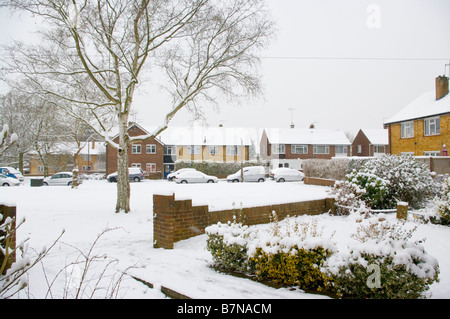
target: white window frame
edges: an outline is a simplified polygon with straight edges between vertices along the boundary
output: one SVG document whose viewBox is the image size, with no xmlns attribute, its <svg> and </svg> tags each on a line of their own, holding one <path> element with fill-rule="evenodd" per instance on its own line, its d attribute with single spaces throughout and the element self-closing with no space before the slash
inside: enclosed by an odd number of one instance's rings
<svg viewBox="0 0 450 319">
<path fill-rule="evenodd" d="M 156 154 L 156 144 L 146 144 L 146 154 Z"/>
<path fill-rule="evenodd" d="M 431 136 L 440 135 L 440 117 L 430 117 L 432 118 L 428 118 L 424 119 L 424 136 Z"/>
<path fill-rule="evenodd" d="M 131 167 L 136 168 L 141 168 L 142 164 L 141 166 L 141 163 L 133 163 L 132 162 Z"/>
<path fill-rule="evenodd" d="M 374 154 L 375 153 L 385 153 L 386 147 L 385 145 L 373 145 Z"/>
<path fill-rule="evenodd" d="M 236 156 L 239 155 L 239 147 L 236 145 L 230 145 L 226 146 L 226 155 L 232 156 Z"/>
<path fill-rule="evenodd" d="M 291 146 L 291 153 L 294 154 L 308 154 L 308 145 L 300 144 L 294 144 L 292 145 Z"/>
<path fill-rule="evenodd" d="M 348 153 L 348 146 L 346 145 L 335 145 L 335 153 L 338 154 L 343 154 L 347 155 Z M 342 152 L 338 152 L 338 148 L 339 149 L 342 148 Z"/>
<path fill-rule="evenodd" d="M 313 145 L 313 154 L 318 154 L 316 155 L 325 154 L 329 154 L 330 152 L 329 148 L 330 149 L 329 145 Z M 323 151 L 322 149 L 323 147 Z"/>
<path fill-rule="evenodd" d="M 201 146 L 197 145 L 188 145 L 187 148 L 187 153 L 190 155 L 197 155 L 201 153 Z"/>
<path fill-rule="evenodd" d="M 424 156 L 441 156 L 441 152 L 439 151 L 424 151 Z"/>
<path fill-rule="evenodd" d="M 402 122 L 401 125 L 401 138 L 410 138 L 414 137 L 414 121 L 408 121 L 406 122 Z"/>
<path fill-rule="evenodd" d="M 176 146 L 164 146 L 164 155 L 176 155 Z"/>
<path fill-rule="evenodd" d="M 141 154 L 142 147 L 141 144 L 132 144 L 132 154 Z"/>
<path fill-rule="evenodd" d="M 285 144 L 272 144 L 272 154 L 277 155 L 285 154 Z"/>
<path fill-rule="evenodd" d="M 146 163 L 146 173 L 156 173 L 157 171 L 156 167 L 156 163 Z"/>
</svg>

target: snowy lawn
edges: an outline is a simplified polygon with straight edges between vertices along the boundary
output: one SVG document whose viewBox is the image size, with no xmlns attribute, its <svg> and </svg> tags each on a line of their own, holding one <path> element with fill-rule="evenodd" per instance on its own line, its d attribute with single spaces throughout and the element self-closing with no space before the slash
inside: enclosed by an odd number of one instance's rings
<svg viewBox="0 0 450 319">
<path fill-rule="evenodd" d="M 31 187 L 28 179 L 21 187 L 0 187 L 0 202 L 16 203 L 18 218 L 26 217 L 26 222 L 18 231 L 18 243 L 28 237 L 29 254 L 48 246 L 65 230 L 61 239 L 44 259 L 42 265 L 38 265 L 30 271 L 28 289 L 20 293 L 19 298 L 74 298 L 84 267 L 80 264 L 67 267 L 79 259 L 81 252 L 87 254 L 93 242 L 103 230 L 112 229 L 100 237 L 91 256 L 95 257 L 84 282 L 90 281 L 90 288 L 84 289 L 82 297 L 89 297 L 93 287 L 106 287 L 96 291 L 93 297 L 102 298 L 112 289 L 107 287 L 117 281 L 122 270 L 153 284 L 157 288 L 161 285 L 193 298 L 327 298 L 288 289 L 274 289 L 247 279 L 238 278 L 216 272 L 209 267 L 212 262 L 211 254 L 205 249 L 207 236 L 202 235 L 177 243 L 174 250 L 153 249 L 152 194 L 176 194 L 176 199 L 192 198 L 194 205 L 208 204 L 211 211 L 216 210 L 325 198 L 327 188 L 294 183 L 279 184 L 272 181 L 257 183 L 231 184 L 221 181 L 217 184 L 181 185 L 165 181 L 147 181 L 131 184 L 131 212 L 127 214 L 115 214 L 116 185 L 101 181 L 86 181 L 76 190 L 66 187 Z M 440 282 L 431 286 L 432 298 L 450 298 L 450 228 L 445 226 L 417 224 L 418 228 L 415 234 L 417 238 L 426 238 L 425 247 L 428 252 L 438 259 L 440 267 Z M 304 218 L 317 218 L 327 231 L 336 230 L 335 239 L 344 246 L 350 234 L 356 230 L 357 224 L 351 217 L 332 217 L 323 215 L 316 217 L 305 216 Z M 159 289 L 151 289 L 127 275 L 123 278 L 118 298 L 165 298 Z M 106 269 L 104 280 L 97 285 L 92 278 Z"/>
</svg>

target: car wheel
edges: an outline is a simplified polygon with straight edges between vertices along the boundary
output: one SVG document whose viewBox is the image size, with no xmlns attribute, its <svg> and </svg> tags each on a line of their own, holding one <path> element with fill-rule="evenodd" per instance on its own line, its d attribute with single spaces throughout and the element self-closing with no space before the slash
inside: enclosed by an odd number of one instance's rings
<svg viewBox="0 0 450 319">
<path fill-rule="evenodd" d="M 113 183 L 117 182 L 116 178 L 112 178 L 108 181 Z"/>
<path fill-rule="evenodd" d="M 265 179 L 262 178 L 258 179 L 258 182 L 264 182 L 264 180 Z"/>
<path fill-rule="evenodd" d="M 214 183 L 214 181 L 212 180 L 208 180 L 207 183 Z"/>
<path fill-rule="evenodd" d="M 238 179 L 234 179 L 233 182 L 234 183 L 238 183 L 240 181 Z"/>
<path fill-rule="evenodd" d="M 2 186 L 10 186 L 8 183 L 4 183 Z"/>
<path fill-rule="evenodd" d="M 285 179 L 283 178 L 281 178 L 277 181 L 280 182 L 285 182 Z"/>
<path fill-rule="evenodd" d="M 45 186 L 49 186 L 50 185 L 46 182 L 43 182 L 44 187 Z"/>
<path fill-rule="evenodd" d="M 182 184 L 186 184 L 189 183 L 185 180 L 182 180 L 181 182 Z"/>
<path fill-rule="evenodd" d="M 72 181 L 70 181 L 70 183 L 69 181 L 67 185 L 70 186 L 72 185 Z"/>
<path fill-rule="evenodd" d="M 134 180 L 134 182 L 140 182 L 141 180 L 137 177 L 135 177 Z"/>
</svg>

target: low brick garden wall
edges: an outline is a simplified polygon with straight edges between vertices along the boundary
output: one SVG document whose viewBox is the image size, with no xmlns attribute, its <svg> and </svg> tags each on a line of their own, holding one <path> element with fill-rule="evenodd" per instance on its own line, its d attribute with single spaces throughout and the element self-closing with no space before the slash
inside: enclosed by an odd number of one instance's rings
<svg viewBox="0 0 450 319">
<path fill-rule="evenodd" d="M 225 223 L 233 220 L 235 215 L 243 224 L 250 225 L 269 223 L 271 218 L 272 212 L 275 211 L 279 220 L 281 220 L 287 216 L 310 215 L 316 215 L 324 213 L 334 209 L 334 200 L 330 198 L 315 200 L 282 204 L 278 204 L 255 207 L 208 212 L 208 206 L 192 206 L 192 200 L 175 200 L 175 194 L 171 195 L 154 195 L 153 197 L 153 206 L 154 216 L 153 220 L 154 244 L 154 248 L 160 248 L 173 249 L 174 243 L 178 241 L 190 238 L 204 233 L 207 226 L 220 222 Z"/>
</svg>

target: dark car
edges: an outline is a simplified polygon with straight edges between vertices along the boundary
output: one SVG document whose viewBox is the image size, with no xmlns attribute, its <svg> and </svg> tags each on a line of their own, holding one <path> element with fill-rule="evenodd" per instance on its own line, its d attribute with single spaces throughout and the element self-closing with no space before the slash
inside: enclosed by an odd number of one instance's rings
<svg viewBox="0 0 450 319">
<path fill-rule="evenodd" d="M 140 168 L 134 167 L 130 167 L 132 168 L 128 168 L 130 182 L 139 182 L 143 180 L 144 178 L 144 171 Z M 117 182 L 117 179 L 118 173 L 116 172 L 107 176 L 107 181 L 110 182 Z"/>
</svg>

